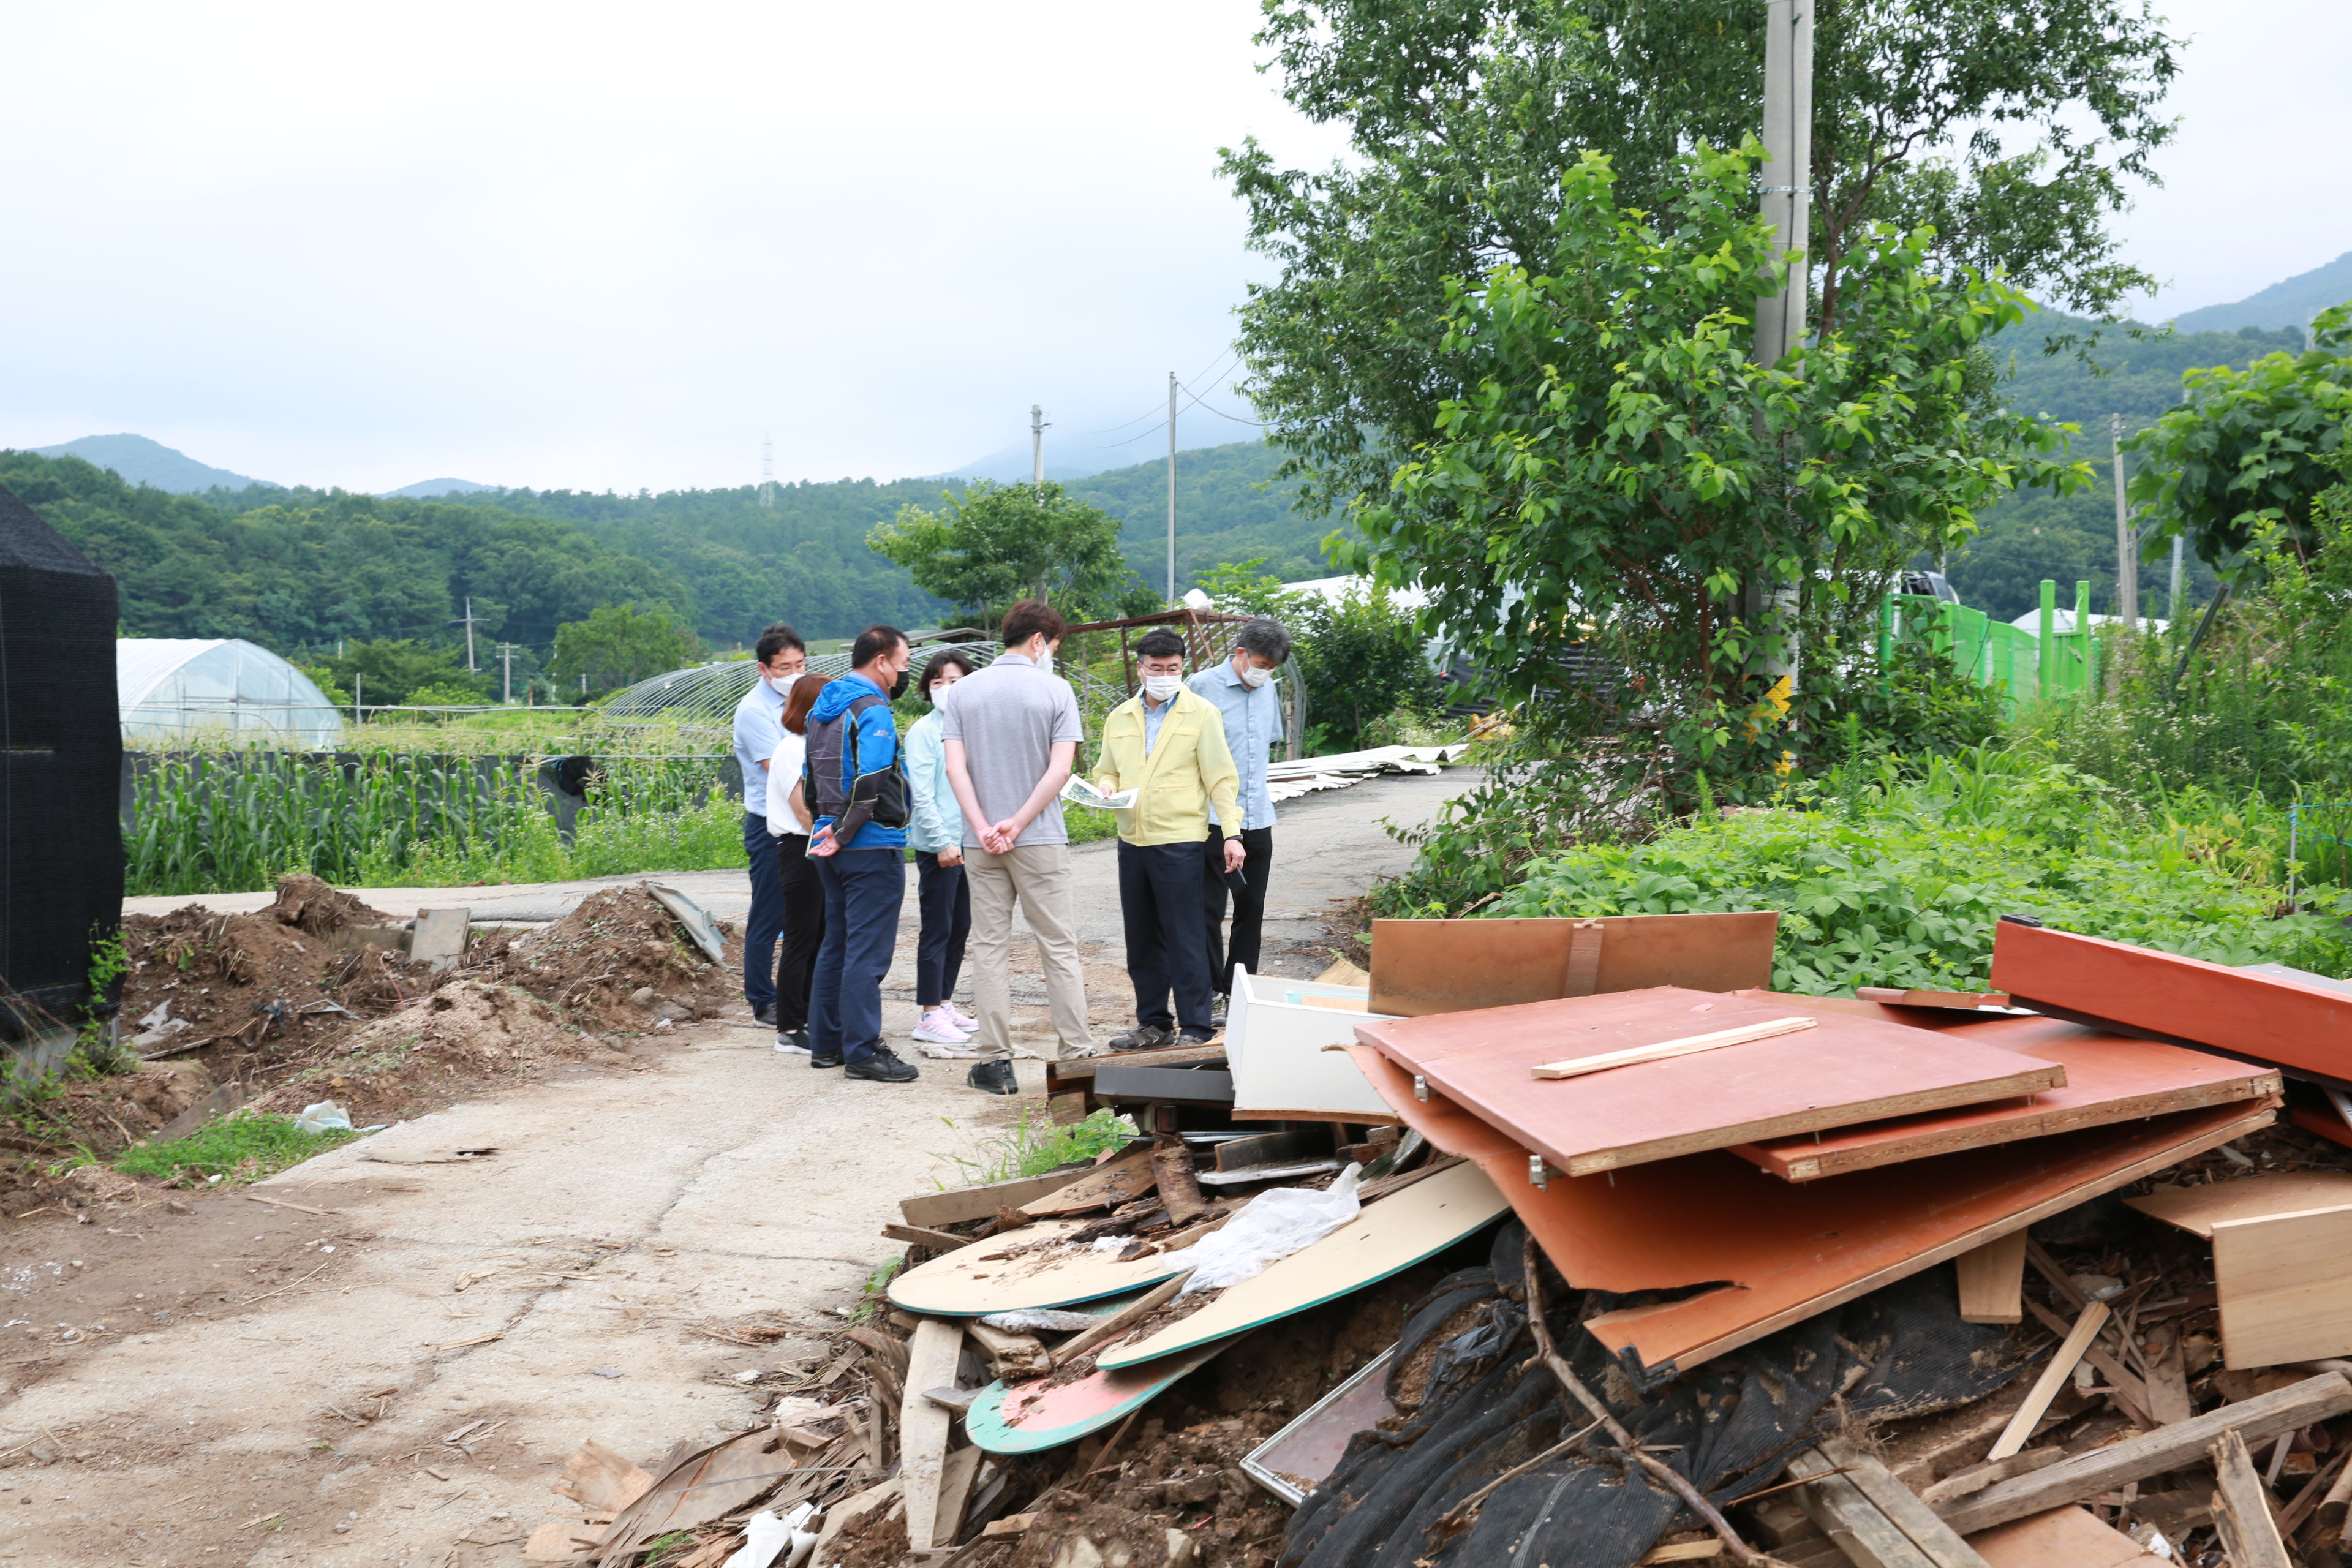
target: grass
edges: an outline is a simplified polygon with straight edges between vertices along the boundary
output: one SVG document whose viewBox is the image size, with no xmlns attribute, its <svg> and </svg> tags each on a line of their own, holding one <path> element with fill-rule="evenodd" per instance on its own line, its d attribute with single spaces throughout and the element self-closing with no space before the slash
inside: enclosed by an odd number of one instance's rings
<svg viewBox="0 0 2352 1568">
<path fill-rule="evenodd" d="M 978 1142 L 975 1158 L 958 1155 L 945 1156 L 963 1173 L 966 1185 L 976 1185 L 1040 1174 L 1068 1164 L 1092 1160 L 1105 1150 L 1118 1147 L 1139 1131 L 1130 1118 L 1100 1109 L 1076 1123 L 1056 1124 L 1047 1113 L 1024 1103 L 1010 1129 Z M 946 1126 L 957 1127 L 951 1120 L 941 1118 Z"/>
<path fill-rule="evenodd" d="M 304 1132 L 291 1116 L 233 1112 L 181 1139 L 133 1146 L 112 1161 L 113 1168 L 127 1174 L 173 1179 L 189 1173 L 244 1181 L 258 1180 L 361 1136 L 355 1131 Z"/>
</svg>

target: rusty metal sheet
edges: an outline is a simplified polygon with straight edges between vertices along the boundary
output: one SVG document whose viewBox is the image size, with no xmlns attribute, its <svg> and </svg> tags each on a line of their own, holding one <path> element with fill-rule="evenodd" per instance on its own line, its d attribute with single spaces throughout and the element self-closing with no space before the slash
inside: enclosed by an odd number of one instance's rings
<svg viewBox="0 0 2352 1568">
<path fill-rule="evenodd" d="M 1411 1074 L 1370 1046 L 1349 1047 L 1363 1072 L 1402 1118 L 1440 1149 L 1476 1160 L 1572 1287 L 1621 1292 L 1716 1286 L 1678 1300 L 1602 1314 L 1585 1325 L 1644 1387 L 1797 1321 L 2271 1123 L 2279 1101 L 2269 1098 L 1945 1155 L 1803 1184 L 1776 1181 L 1721 1152 L 1695 1154 L 1593 1177 L 1550 1176 L 1541 1188 L 1531 1182 L 1529 1151 L 1438 1093 L 1419 1099 Z"/>
<path fill-rule="evenodd" d="M 2156 1038 L 2219 1049 L 2342 1086 L 2352 1083 L 2352 995 L 2319 976 L 2305 979 L 2248 971 L 2084 935 L 2003 921 L 1997 923 L 1991 979 L 2023 1005 L 2089 1023 L 2105 1023 Z"/>
<path fill-rule="evenodd" d="M 1697 1152 L 2031 1093 L 2064 1083 L 2063 1068 L 2011 1051 L 1938 1033 L 1764 1001 L 1670 986 L 1412 1018 L 1369 1019 L 1356 1026 L 1356 1037 L 1566 1172 L 1580 1175 Z M 1800 1016 L 1818 1020 L 1801 1032 L 1549 1082 L 1531 1076 L 1535 1066 Z"/>
<path fill-rule="evenodd" d="M 1697 914 L 1610 916 L 1586 920 L 1558 919 L 1379 920 L 1372 923 L 1370 1011 L 1412 1016 L 1673 984 L 1709 992 L 1768 985 L 1779 915 L 1769 910 Z"/>
</svg>

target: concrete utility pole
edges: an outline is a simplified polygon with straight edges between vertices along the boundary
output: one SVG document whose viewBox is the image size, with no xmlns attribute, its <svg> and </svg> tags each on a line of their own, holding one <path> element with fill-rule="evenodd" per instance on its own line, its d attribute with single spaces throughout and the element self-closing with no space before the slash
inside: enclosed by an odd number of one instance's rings
<svg viewBox="0 0 2352 1568">
<path fill-rule="evenodd" d="M 497 647 L 504 666 L 503 694 L 502 701 L 511 703 L 511 661 L 518 646 L 502 640 Z"/>
<path fill-rule="evenodd" d="M 1042 405 L 1033 405 L 1032 413 L 1033 453 L 1033 490 L 1037 500 L 1042 503 L 1042 488 L 1044 480 L 1042 451 L 1042 435 L 1046 426 L 1042 417 Z"/>
<path fill-rule="evenodd" d="M 465 614 L 461 620 L 450 624 L 462 624 L 466 626 L 467 658 L 467 668 L 470 673 L 477 669 L 475 651 L 474 634 L 475 620 L 470 606 L 470 595 L 465 599 Z"/>
<path fill-rule="evenodd" d="M 1169 447 L 1168 484 L 1167 600 L 1171 608 L 1177 604 L 1176 581 L 1176 476 L 1178 380 L 1172 370 L 1169 375 Z"/>
<path fill-rule="evenodd" d="M 2126 466 L 2120 445 L 2121 416 L 2111 413 L 2111 439 L 2117 556 L 2117 613 L 2126 625 L 2137 627 L 2138 620 L 2137 572 L 2137 555 L 2126 497 Z"/>
<path fill-rule="evenodd" d="M 1805 335 L 1809 269 L 1804 251 L 1809 242 L 1810 167 L 1813 37 L 1812 0 L 1768 0 L 1762 140 L 1768 158 L 1761 192 L 1761 214 L 1773 227 L 1775 251 L 1800 253 L 1788 264 L 1781 291 L 1758 300 L 1754 351 L 1756 363 L 1770 366 L 1801 342 Z M 1745 595 L 1744 611 L 1752 623 L 1778 634 L 1778 651 L 1760 650 L 1750 667 L 1754 673 L 1786 680 L 1792 693 L 1799 666 L 1793 621 L 1799 596 L 1796 583 L 1752 583 Z"/>
</svg>

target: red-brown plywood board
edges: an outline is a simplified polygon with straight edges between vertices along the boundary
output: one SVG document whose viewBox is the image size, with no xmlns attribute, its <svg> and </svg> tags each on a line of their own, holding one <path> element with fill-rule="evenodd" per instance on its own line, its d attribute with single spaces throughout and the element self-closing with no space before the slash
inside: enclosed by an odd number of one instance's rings
<svg viewBox="0 0 2352 1568">
<path fill-rule="evenodd" d="M 1602 917 L 1374 921 L 1371 932 L 1370 1011 L 1416 1016 L 1562 997 L 1669 985 L 1719 992 L 1768 983 L 1777 929 L 1778 913 L 1769 910 Z"/>
<path fill-rule="evenodd" d="M 2193 1049 L 2093 1029 L 2066 1021 L 2033 1016 L 1993 1015 L 1971 1019 L 1966 1013 L 1938 1010 L 1928 1026 L 1946 1037 L 1963 1037 L 2065 1067 L 2065 1084 L 2028 1096 L 1738 1146 L 1734 1152 L 1784 1180 L 1803 1181 L 1949 1152 L 2278 1093 L 2283 1086 L 2276 1070 Z M 1783 1004 L 1804 1011 L 1804 1003 Z"/>
<path fill-rule="evenodd" d="M 1786 1004 L 1669 986 L 1413 1018 L 1372 1019 L 1356 1026 L 1357 1037 L 1563 1171 L 1580 1175 L 1718 1148 L 2032 1092 L 2064 1083 L 2063 1068 L 1968 1039 L 1816 1009 L 1816 1026 L 1797 1033 L 1558 1080 L 1536 1080 L 1532 1068 L 1800 1015 Z"/>
<path fill-rule="evenodd" d="M 2352 1082 L 2352 994 L 2281 975 L 2257 973 L 2106 940 L 2004 921 L 1996 925 L 1992 981 L 2021 1003 L 2175 1039 L 2190 1041 L 2332 1080 Z"/>
<path fill-rule="evenodd" d="M 1441 1096 L 1417 1100 L 1411 1075 L 1368 1045 L 1350 1051 L 1381 1096 L 1439 1149 L 1477 1160 L 1572 1287 L 1624 1292 L 1720 1284 L 1721 1288 L 1659 1306 L 1604 1314 L 1586 1325 L 1614 1353 L 1660 1377 L 1672 1366 L 1688 1367 L 2271 1122 L 2276 1099 L 2179 1112 L 2135 1123 L 2090 1129 L 1800 1184 L 1779 1181 L 1722 1152 L 1700 1153 L 1590 1177 L 1554 1176 L 1540 1189 L 1528 1178 L 1528 1150 Z"/>
</svg>

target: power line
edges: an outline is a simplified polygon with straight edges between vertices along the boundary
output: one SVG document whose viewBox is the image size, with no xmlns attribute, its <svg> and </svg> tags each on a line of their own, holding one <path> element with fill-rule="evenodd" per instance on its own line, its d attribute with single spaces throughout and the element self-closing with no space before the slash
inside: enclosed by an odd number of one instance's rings
<svg viewBox="0 0 2352 1568">
<path fill-rule="evenodd" d="M 1077 434 L 1110 434 L 1147 420 L 1155 421 L 1163 416 L 1163 411 L 1155 405 L 1153 408 L 1129 420 L 1109 426 L 1078 432 Z M 1240 353 L 1238 344 L 1231 344 L 1211 363 L 1210 368 L 1196 374 L 1192 380 L 1206 380 L 1221 371 L 1225 361 Z M 1090 449 L 1108 449 L 1111 447 L 1129 444 L 1125 441 Z"/>
</svg>

